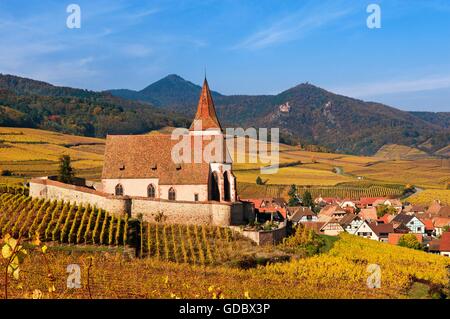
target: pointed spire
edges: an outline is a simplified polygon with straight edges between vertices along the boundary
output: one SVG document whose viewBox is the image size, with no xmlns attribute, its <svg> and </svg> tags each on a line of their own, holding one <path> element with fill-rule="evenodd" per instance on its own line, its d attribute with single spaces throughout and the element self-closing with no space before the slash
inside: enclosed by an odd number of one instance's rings
<svg viewBox="0 0 450 319">
<path fill-rule="evenodd" d="M 197 111 L 193 122 L 191 125 L 190 130 L 194 130 L 194 125 L 197 121 L 201 120 L 201 126 L 202 130 L 214 128 L 221 130 L 222 129 L 217 117 L 212 97 L 206 77 L 206 73 L 202 89 L 198 104 Z"/>
</svg>

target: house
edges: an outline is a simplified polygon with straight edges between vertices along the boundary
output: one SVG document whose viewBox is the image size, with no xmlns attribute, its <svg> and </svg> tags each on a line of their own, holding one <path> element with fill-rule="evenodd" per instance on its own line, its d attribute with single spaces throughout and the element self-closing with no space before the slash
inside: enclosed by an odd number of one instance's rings
<svg viewBox="0 0 450 319">
<path fill-rule="evenodd" d="M 379 224 L 375 222 L 372 222 L 370 225 L 373 230 L 378 238 L 378 241 L 387 242 L 388 242 L 388 237 L 390 233 L 394 233 L 394 229 L 392 224 L 385 224 L 383 223 Z"/>
<path fill-rule="evenodd" d="M 361 198 L 360 199 L 360 208 L 366 208 L 375 207 L 374 204 L 375 202 L 379 202 L 380 200 L 384 201 L 388 199 L 384 197 L 363 197 Z"/>
<path fill-rule="evenodd" d="M 400 233 L 404 234 L 406 233 L 410 233 L 410 229 L 404 224 L 401 222 L 392 221 L 391 220 L 390 225 L 391 223 L 394 229 L 394 233 Z"/>
<path fill-rule="evenodd" d="M 380 239 L 379 238 L 376 233 L 372 228 L 372 226 L 369 221 L 364 220 L 363 222 L 354 233 L 355 235 L 366 238 L 378 241 Z"/>
<path fill-rule="evenodd" d="M 437 216 L 440 210 L 443 206 L 441 205 L 439 200 L 434 200 L 433 202 L 428 208 L 426 212 L 426 214 L 429 216 L 427 217 L 432 217 Z"/>
<path fill-rule="evenodd" d="M 312 210 L 307 207 L 298 206 L 294 207 L 287 207 L 288 217 L 288 219 L 292 221 L 295 225 L 296 224 L 304 222 L 317 222 L 318 218 L 316 214 L 312 212 Z"/>
<path fill-rule="evenodd" d="M 441 207 L 437 214 L 438 217 L 450 218 L 450 206 L 445 206 Z"/>
<path fill-rule="evenodd" d="M 404 234 L 400 233 L 389 233 L 388 238 L 388 242 L 389 244 L 398 245 L 398 243 L 400 239 Z M 412 234 L 417 237 L 418 242 L 423 243 L 423 238 L 422 234 Z"/>
<path fill-rule="evenodd" d="M 429 236 L 431 236 L 434 232 L 434 226 L 433 221 L 432 219 L 420 218 L 419 218 L 423 223 L 425 226 L 425 233 Z"/>
<path fill-rule="evenodd" d="M 373 222 L 364 221 L 360 226 L 355 232 L 354 234 L 358 236 L 374 240 L 379 241 L 387 242 L 389 234 L 394 232 L 393 225 L 389 224 L 380 224 Z"/>
<path fill-rule="evenodd" d="M 345 229 L 345 231 L 351 234 L 354 234 L 355 232 L 363 222 L 363 220 L 359 215 L 353 214 L 347 214 L 347 215 L 343 217 L 340 221 L 341 226 Z"/>
<path fill-rule="evenodd" d="M 341 203 L 339 198 L 329 197 L 322 197 L 320 196 L 314 200 L 314 203 L 317 205 L 321 206 L 321 207 L 329 205 L 333 205 Z"/>
<path fill-rule="evenodd" d="M 323 207 L 321 210 L 318 215 L 320 221 L 328 221 L 334 218 L 336 219 L 340 219 L 349 213 L 341 209 L 339 205 L 335 204 L 336 205 L 331 205 Z"/>
<path fill-rule="evenodd" d="M 445 256 L 450 257 L 450 232 L 444 232 L 441 237 L 440 242 L 439 251 L 441 255 Z"/>
<path fill-rule="evenodd" d="M 269 220 L 282 221 L 287 218 L 287 203 L 281 198 L 257 198 L 253 199 L 241 199 L 241 202 L 253 204 L 256 216 L 257 222 L 263 222 Z"/>
<path fill-rule="evenodd" d="M 339 203 L 339 206 L 344 210 L 349 213 L 355 213 L 357 209 L 357 202 L 347 199 L 345 199 Z"/>
<path fill-rule="evenodd" d="M 363 219 L 365 220 L 369 220 L 374 221 L 378 219 L 377 214 L 376 208 L 374 207 L 371 207 L 367 208 L 362 208 L 359 213 L 358 215 Z"/>
<path fill-rule="evenodd" d="M 421 220 L 416 217 L 412 215 L 408 215 L 403 213 L 396 215 L 392 221 L 393 222 L 395 222 L 403 224 L 410 229 L 410 232 L 415 233 L 419 233 L 424 234 L 426 230 L 425 229 L 425 225 Z"/>
<path fill-rule="evenodd" d="M 403 210 L 404 213 L 411 215 L 416 215 L 417 217 L 421 216 L 425 216 L 426 210 L 425 206 L 421 205 L 408 205 L 410 206 L 406 206 Z"/>
<path fill-rule="evenodd" d="M 331 236 L 336 236 L 342 232 L 344 232 L 345 231 L 343 227 L 341 225 L 338 219 L 334 218 L 332 218 L 321 227 L 320 232 L 323 234 Z"/>
<path fill-rule="evenodd" d="M 444 227 L 449 226 L 450 226 L 450 218 L 442 217 L 436 217 L 432 219 L 433 221 L 434 232 L 432 233 L 436 236 L 441 236 L 444 230 Z"/>
<path fill-rule="evenodd" d="M 384 216 L 378 218 L 377 221 L 378 223 L 382 223 L 386 224 L 390 223 L 395 216 L 390 214 L 387 214 L 383 215 Z"/>
</svg>

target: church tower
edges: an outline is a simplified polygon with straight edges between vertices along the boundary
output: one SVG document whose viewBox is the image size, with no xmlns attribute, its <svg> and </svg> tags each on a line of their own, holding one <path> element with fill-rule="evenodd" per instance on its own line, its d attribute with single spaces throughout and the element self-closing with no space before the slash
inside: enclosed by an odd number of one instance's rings
<svg viewBox="0 0 450 319">
<path fill-rule="evenodd" d="M 191 135 L 219 135 L 223 133 L 222 128 L 216 114 L 214 103 L 212 97 L 206 77 L 205 78 L 203 84 L 202 89 L 197 108 L 197 112 L 189 130 Z"/>
</svg>

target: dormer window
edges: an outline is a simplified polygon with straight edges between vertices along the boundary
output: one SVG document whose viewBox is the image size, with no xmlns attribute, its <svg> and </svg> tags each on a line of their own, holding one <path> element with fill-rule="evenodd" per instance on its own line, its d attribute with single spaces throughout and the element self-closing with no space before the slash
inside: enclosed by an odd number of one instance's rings
<svg viewBox="0 0 450 319">
<path fill-rule="evenodd" d="M 180 170 L 181 168 L 181 164 L 176 164 L 176 170 Z"/>
<path fill-rule="evenodd" d="M 152 171 L 153 170 L 156 170 L 157 168 L 157 164 L 155 163 L 154 162 L 151 166 Z"/>
<path fill-rule="evenodd" d="M 125 169 L 125 165 L 124 164 L 120 164 L 119 166 L 119 170 L 121 170 L 121 171 Z"/>
</svg>

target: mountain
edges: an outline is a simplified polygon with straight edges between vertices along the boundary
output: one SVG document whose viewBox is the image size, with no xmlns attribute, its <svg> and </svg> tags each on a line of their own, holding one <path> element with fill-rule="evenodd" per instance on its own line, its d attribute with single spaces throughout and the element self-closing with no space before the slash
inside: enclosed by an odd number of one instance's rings
<svg viewBox="0 0 450 319">
<path fill-rule="evenodd" d="M 214 91 L 213 96 L 218 115 L 224 127 L 230 126 L 280 128 L 282 142 L 322 145 L 333 151 L 348 153 L 369 155 L 374 154 L 385 144 L 400 144 L 417 148 L 431 154 L 450 144 L 449 113 L 407 112 L 379 103 L 368 102 L 332 93 L 308 83 L 304 83 L 275 95 L 223 95 Z M 140 91 L 122 90 L 110 90 L 111 94 L 124 98 L 148 102 L 156 107 L 179 112 L 189 117 L 194 114 L 201 87 L 183 79 L 176 75 L 169 75 Z"/>
<path fill-rule="evenodd" d="M 47 129 L 66 133 L 96 137 L 103 137 L 108 134 L 133 134 L 144 133 L 167 126 L 181 126 L 185 127 L 190 124 L 190 120 L 179 114 L 156 108 L 148 104 L 113 96 L 109 93 L 54 86 L 48 83 L 9 75 L 0 75 L 0 126 L 17 126 Z"/>
<path fill-rule="evenodd" d="M 155 106 L 160 107 L 176 109 L 189 115 L 193 115 L 200 95 L 201 87 L 191 82 L 185 80 L 181 77 L 175 74 L 171 74 L 151 84 L 145 88 L 139 91 L 127 90 L 128 89 L 109 90 L 108 92 L 115 96 L 150 103 Z M 212 91 L 212 95 L 214 99 L 217 99 L 223 95 L 216 92 Z"/>
<path fill-rule="evenodd" d="M 450 128 L 450 112 L 409 112 L 413 115 L 422 119 L 426 121 L 440 126 L 446 128 Z"/>
</svg>

